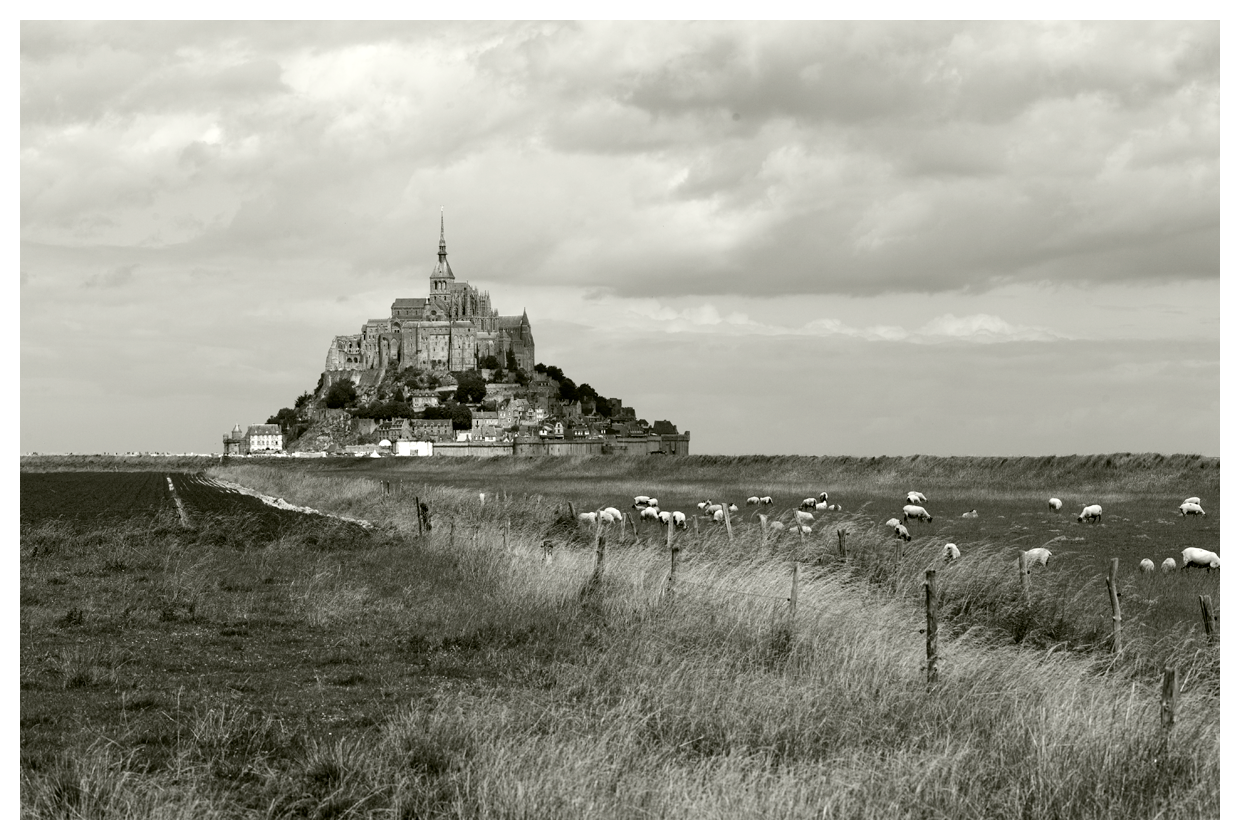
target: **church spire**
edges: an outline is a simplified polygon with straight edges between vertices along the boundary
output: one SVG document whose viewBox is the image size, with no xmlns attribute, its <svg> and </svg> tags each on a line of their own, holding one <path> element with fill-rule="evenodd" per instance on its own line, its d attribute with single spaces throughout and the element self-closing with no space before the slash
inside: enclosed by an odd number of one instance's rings
<svg viewBox="0 0 1240 840">
<path fill-rule="evenodd" d="M 431 293 L 447 291 L 447 282 L 455 279 L 447 259 L 446 241 L 444 231 L 443 209 L 441 205 L 441 233 L 438 252 L 438 263 L 431 276 Z"/>
</svg>

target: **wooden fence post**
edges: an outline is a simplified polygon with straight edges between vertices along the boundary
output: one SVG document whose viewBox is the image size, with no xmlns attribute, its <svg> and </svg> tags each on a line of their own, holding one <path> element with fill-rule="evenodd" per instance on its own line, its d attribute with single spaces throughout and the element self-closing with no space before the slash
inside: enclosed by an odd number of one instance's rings
<svg viewBox="0 0 1240 840">
<path fill-rule="evenodd" d="M 511 526 L 511 520 L 509 516 L 505 521 L 505 525 L 503 541 L 503 547 L 505 551 L 508 549 L 510 526 Z"/>
<path fill-rule="evenodd" d="M 666 542 L 669 549 L 672 547 L 673 543 L 675 523 L 673 519 L 669 517 L 667 524 L 667 535 Z"/>
<path fill-rule="evenodd" d="M 1179 693 L 1178 666 L 1167 665 L 1164 671 L 1162 686 L 1161 719 L 1163 726 L 1168 729 L 1174 726 Z"/>
<path fill-rule="evenodd" d="M 1205 595 L 1199 595 L 1199 603 L 1203 622 L 1208 639 L 1213 639 L 1215 634 L 1215 618 L 1213 613 L 1211 596 Z"/>
<path fill-rule="evenodd" d="M 552 542 L 550 539 L 544 539 L 542 544 L 544 557 L 543 557 L 545 564 L 551 564 Z"/>
<path fill-rule="evenodd" d="M 665 600 L 670 603 L 674 600 L 675 594 L 675 579 L 678 557 L 681 549 L 678 547 L 672 547 L 670 553 L 670 567 L 665 592 Z"/>
<path fill-rule="evenodd" d="M 925 573 L 926 615 L 926 634 L 927 678 L 928 690 L 933 688 L 938 678 L 938 662 L 937 647 L 938 625 L 938 590 L 935 570 L 929 568 Z"/>
<path fill-rule="evenodd" d="M 419 537 L 423 537 L 423 511 L 419 496 L 415 495 L 415 508 L 417 515 L 419 530 Z"/>
<path fill-rule="evenodd" d="M 843 529 L 837 529 L 837 534 L 839 546 L 839 554 L 841 559 L 846 559 L 846 539 L 847 531 Z"/>
<path fill-rule="evenodd" d="M 1113 633 L 1113 653 L 1119 655 L 1122 651 L 1121 633 L 1122 621 L 1117 584 L 1119 558 L 1111 558 L 1111 574 L 1106 579 L 1106 584 L 1112 609 Z"/>
<path fill-rule="evenodd" d="M 1020 577 L 1022 597 L 1027 605 L 1030 598 L 1029 579 L 1030 569 L 1029 571 L 1028 560 L 1025 553 L 1021 552 L 1018 558 L 1018 572 Z"/>
<path fill-rule="evenodd" d="M 576 515 L 573 503 L 569 500 L 568 505 L 570 516 L 576 522 Z"/>
<path fill-rule="evenodd" d="M 596 554 L 596 563 L 591 582 L 592 587 L 596 585 L 601 581 L 605 561 L 605 551 L 606 541 L 604 536 L 600 535 L 598 539 Z"/>
<path fill-rule="evenodd" d="M 795 619 L 797 606 L 799 583 L 799 562 L 794 561 L 792 574 L 791 591 L 789 601 L 789 619 Z"/>
<path fill-rule="evenodd" d="M 733 532 L 730 520 L 729 504 L 725 502 L 722 506 L 725 524 L 730 541 L 733 539 Z"/>
<path fill-rule="evenodd" d="M 450 527 L 449 544 L 451 547 L 454 543 L 455 521 L 454 519 L 450 521 Z"/>
</svg>

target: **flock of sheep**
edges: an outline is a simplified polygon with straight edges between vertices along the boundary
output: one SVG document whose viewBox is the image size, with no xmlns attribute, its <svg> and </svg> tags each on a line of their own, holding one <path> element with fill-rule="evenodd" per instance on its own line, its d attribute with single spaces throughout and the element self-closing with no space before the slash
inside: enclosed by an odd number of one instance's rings
<svg viewBox="0 0 1240 840">
<path fill-rule="evenodd" d="M 919 491 L 909 491 L 906 495 L 901 517 L 888 519 L 885 524 L 897 540 L 911 541 L 912 536 L 907 526 L 910 521 L 932 523 L 933 518 L 926 508 L 927 497 Z M 634 496 L 633 507 L 640 521 L 651 521 L 666 527 L 687 529 L 688 520 L 684 512 L 660 510 L 657 498 L 646 495 Z M 843 510 L 841 505 L 828 502 L 828 493 L 824 491 L 813 497 L 806 497 L 793 512 L 794 520 L 791 527 L 803 534 L 811 534 L 814 523 L 814 512 L 834 512 Z M 1173 558 L 1166 558 L 1160 566 L 1163 572 L 1192 568 L 1219 569 L 1220 563 L 1218 554 L 1204 549 L 1190 547 L 1183 550 L 1180 564 Z M 701 517 L 721 525 L 730 514 L 739 512 L 738 505 L 730 503 L 716 503 L 707 498 L 697 504 Z M 624 516 L 617 507 L 606 507 L 599 510 L 578 514 L 579 522 L 596 526 L 624 523 Z M 1052 554 L 1047 548 L 1034 548 L 1021 553 L 1021 558 L 1027 569 L 1035 565 L 1046 566 Z M 1199 496 L 1186 498 L 1178 510 L 1181 517 L 1206 517 Z M 1102 521 L 1102 507 L 1096 503 L 1084 506 L 1077 518 L 1078 523 L 1095 523 Z M 784 531 L 786 524 L 763 513 L 757 513 L 764 531 Z M 952 562 L 961 556 L 960 549 L 953 543 L 947 543 L 937 557 L 944 562 Z M 769 495 L 754 495 L 746 499 L 746 506 L 772 506 L 775 500 Z M 1139 562 L 1141 572 L 1152 573 L 1157 569 L 1153 560 L 1146 558 Z M 1049 498 L 1048 507 L 1051 512 L 1061 511 L 1063 504 L 1059 498 Z M 976 519 L 979 515 L 976 508 L 961 514 L 961 518 Z"/>
</svg>

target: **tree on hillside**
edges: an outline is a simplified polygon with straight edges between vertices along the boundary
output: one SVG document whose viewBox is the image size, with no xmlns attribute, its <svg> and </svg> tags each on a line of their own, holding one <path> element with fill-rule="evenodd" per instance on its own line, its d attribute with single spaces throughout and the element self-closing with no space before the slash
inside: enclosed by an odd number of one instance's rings
<svg viewBox="0 0 1240 840">
<path fill-rule="evenodd" d="M 514 352 L 510 346 L 506 352 L 505 367 L 512 372 L 520 368 Z"/>
<path fill-rule="evenodd" d="M 458 403 L 477 403 L 486 397 L 486 383 L 476 371 L 465 370 L 454 375 L 458 383 L 455 396 Z"/>
<path fill-rule="evenodd" d="M 578 390 L 574 382 L 569 378 L 565 376 L 559 381 L 559 399 L 567 401 L 576 401 L 579 399 Z"/>
<path fill-rule="evenodd" d="M 502 363 L 492 354 L 484 357 L 478 362 L 479 369 L 502 370 Z"/>
<path fill-rule="evenodd" d="M 356 404 L 358 397 L 354 383 L 349 379 L 342 379 L 331 385 L 324 397 L 324 403 L 327 408 L 344 408 Z"/>
<path fill-rule="evenodd" d="M 541 363 L 537 363 L 534 367 L 535 372 L 545 374 L 547 373 L 547 368 L 545 364 Z"/>
<path fill-rule="evenodd" d="M 303 392 L 296 400 L 294 404 L 294 409 L 299 412 L 312 398 L 312 394 L 308 392 Z"/>
<path fill-rule="evenodd" d="M 521 387 L 526 387 L 530 381 L 529 375 L 522 368 L 515 368 L 513 372 L 516 382 Z"/>
</svg>

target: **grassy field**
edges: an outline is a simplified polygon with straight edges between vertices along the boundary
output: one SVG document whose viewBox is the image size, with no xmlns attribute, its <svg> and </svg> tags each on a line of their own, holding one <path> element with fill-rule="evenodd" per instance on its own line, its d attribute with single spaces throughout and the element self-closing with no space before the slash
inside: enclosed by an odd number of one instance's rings
<svg viewBox="0 0 1240 840">
<path fill-rule="evenodd" d="M 939 687 L 927 692 L 921 580 L 949 531 L 924 532 L 900 551 L 867 511 L 912 488 L 948 502 L 972 486 L 971 507 L 1023 505 L 1023 494 L 1078 494 L 1133 513 L 1171 496 L 1218 494 L 1218 459 L 1201 469 L 1188 459 L 1116 467 L 1050 463 L 1032 491 L 992 464 L 965 478 L 916 474 L 820 473 L 823 463 L 657 458 L 565 463 L 242 464 L 211 472 L 302 505 L 378 523 L 374 529 L 285 529 L 277 540 L 247 534 L 244 521 L 202 516 L 187 530 L 168 512 L 122 522 L 26 521 L 21 534 L 21 808 L 24 817 L 825 818 L 1217 818 L 1219 814 L 1219 657 L 1188 608 L 1220 576 L 1188 573 L 1146 580 L 1124 574 L 1125 651 L 1111 655 L 1102 583 L 1065 562 L 1037 570 L 1028 603 L 1021 599 L 1006 539 L 979 533 L 961 560 L 938 571 L 942 594 Z M 567 500 L 590 507 L 656 488 L 689 498 L 778 487 L 778 496 L 820 489 L 855 501 L 813 537 L 767 539 L 741 515 L 733 541 L 718 527 L 684 533 L 674 585 L 668 594 L 669 555 L 661 532 L 606 534 L 602 574 L 596 579 L 595 535 L 566 516 Z M 1168 662 L 1184 677 L 1177 724 L 1168 731 L 1159 724 L 1159 680 Z M 434 529 L 420 537 L 412 495 L 429 505 Z M 377 480 L 404 481 L 403 494 L 383 494 Z M 847 556 L 839 557 L 835 530 L 849 529 Z M 795 615 L 788 601 L 794 566 L 798 583 Z"/>
</svg>

